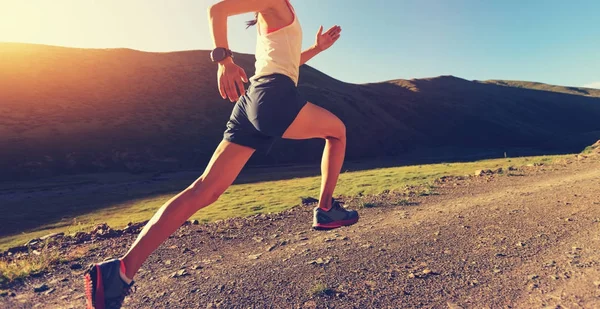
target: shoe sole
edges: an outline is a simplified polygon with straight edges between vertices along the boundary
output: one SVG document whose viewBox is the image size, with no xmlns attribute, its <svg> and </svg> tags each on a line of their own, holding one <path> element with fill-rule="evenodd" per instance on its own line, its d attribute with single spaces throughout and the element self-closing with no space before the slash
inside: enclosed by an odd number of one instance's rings
<svg viewBox="0 0 600 309">
<path fill-rule="evenodd" d="M 352 219 L 336 221 L 333 222 L 320 224 L 320 223 L 313 225 L 313 229 L 318 230 L 329 230 L 337 228 L 344 226 L 349 226 L 354 224 L 358 222 L 359 218 L 358 217 Z"/>
<path fill-rule="evenodd" d="M 86 305 L 86 309 L 105 309 L 104 298 L 104 293 L 102 279 L 101 271 L 99 265 L 93 265 L 84 277 L 85 285 Z M 93 277 L 96 277 L 96 281 L 92 280 Z"/>
</svg>

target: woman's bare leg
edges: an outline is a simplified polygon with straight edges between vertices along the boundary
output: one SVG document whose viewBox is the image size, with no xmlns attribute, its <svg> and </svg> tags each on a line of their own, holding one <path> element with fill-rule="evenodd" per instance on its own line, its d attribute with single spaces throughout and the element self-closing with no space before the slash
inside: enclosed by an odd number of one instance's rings
<svg viewBox="0 0 600 309">
<path fill-rule="evenodd" d="M 228 142 L 223 140 L 216 150 L 203 175 L 187 188 L 164 204 L 156 213 L 143 229 L 132 246 L 122 259 L 126 267 L 126 274 L 127 278 L 133 278 L 147 257 L 155 250 L 191 216 L 200 209 L 214 203 L 219 197 L 233 182 L 254 152 L 253 149 Z"/>
<path fill-rule="evenodd" d="M 336 116 L 325 109 L 311 103 L 307 103 L 289 128 L 288 128 L 282 137 L 289 139 L 301 139 L 322 138 L 326 140 L 321 166 L 322 179 L 321 184 L 321 191 L 319 201 L 319 207 L 324 210 L 328 210 L 331 208 L 332 196 L 338 180 L 345 157 L 346 143 L 346 128 L 342 121 Z"/>
</svg>

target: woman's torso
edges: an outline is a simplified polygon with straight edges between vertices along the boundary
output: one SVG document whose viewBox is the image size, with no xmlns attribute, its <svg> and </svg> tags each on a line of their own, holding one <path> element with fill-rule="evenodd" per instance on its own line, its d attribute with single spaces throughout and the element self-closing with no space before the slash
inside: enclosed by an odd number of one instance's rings
<svg viewBox="0 0 600 309">
<path fill-rule="evenodd" d="M 302 30 L 296 14 L 288 0 L 284 0 L 293 15 L 293 20 L 290 24 L 278 29 L 266 29 L 259 23 L 257 28 L 258 33 L 256 51 L 256 60 L 255 64 L 256 72 L 252 79 L 254 80 L 260 77 L 276 74 L 283 74 L 289 77 L 297 85 L 298 81 L 302 42 Z"/>
</svg>

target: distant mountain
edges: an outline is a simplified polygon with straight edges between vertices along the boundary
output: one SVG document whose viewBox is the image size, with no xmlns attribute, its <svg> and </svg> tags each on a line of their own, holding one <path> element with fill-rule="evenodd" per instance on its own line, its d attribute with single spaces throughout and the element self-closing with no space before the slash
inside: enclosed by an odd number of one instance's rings
<svg viewBox="0 0 600 309">
<path fill-rule="evenodd" d="M 216 86 L 216 69 L 210 61 L 208 51 L 188 51 L 165 53 L 151 53 L 125 49 L 80 49 L 28 44 L 0 43 L 0 176 L 5 180 L 73 173 L 119 171 L 150 171 L 203 168 L 221 138 L 233 104 L 220 98 Z M 600 138 L 600 90 L 510 81 L 469 81 L 451 76 L 364 84 L 348 84 L 330 77 L 308 66 L 302 66 L 299 88 L 309 100 L 334 112 L 346 123 L 348 130 L 348 160 L 383 157 L 416 158 L 426 156 L 462 158 L 475 155 L 507 152 L 511 155 L 528 152 L 549 153 L 579 151 Z M 249 164 L 262 165 L 319 162 L 323 141 L 278 141 L 269 154 L 257 153 Z M 236 62 L 253 75 L 253 55 L 236 55 Z"/>
</svg>

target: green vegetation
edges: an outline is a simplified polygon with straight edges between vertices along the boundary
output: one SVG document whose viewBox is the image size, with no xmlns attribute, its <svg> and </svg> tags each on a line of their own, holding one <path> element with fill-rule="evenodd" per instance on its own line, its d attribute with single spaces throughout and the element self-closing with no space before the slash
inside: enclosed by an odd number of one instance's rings
<svg viewBox="0 0 600 309">
<path fill-rule="evenodd" d="M 372 208 L 377 207 L 377 204 L 375 203 L 370 202 L 366 202 L 362 204 L 362 207 L 365 208 Z"/>
<path fill-rule="evenodd" d="M 414 204 L 407 199 L 401 199 L 394 203 L 395 206 L 410 206 Z"/>
<path fill-rule="evenodd" d="M 65 254 L 61 254 L 58 250 L 48 249 L 45 247 L 37 251 L 30 251 L 27 256 L 19 259 L 11 260 L 0 259 L 0 288 L 4 288 L 8 283 L 28 277 L 33 275 L 42 273 L 50 269 L 52 265 L 74 261 L 79 259 L 91 251 L 96 250 L 97 245 L 89 245 L 74 248 Z"/>
<path fill-rule="evenodd" d="M 309 294 L 312 296 L 320 296 L 331 295 L 336 292 L 324 284 L 319 282 L 319 283 L 316 284 L 310 289 Z"/>
<path fill-rule="evenodd" d="M 186 185 L 181 183 L 160 184 L 161 193 L 157 193 L 156 186 L 143 184 L 137 187 L 126 188 L 112 187 L 100 191 L 82 194 L 76 196 L 66 195 L 31 199 L 25 207 L 22 202 L 0 205 L 0 226 L 14 222 L 34 224 L 38 222 L 38 226 L 18 234 L 0 238 L 0 250 L 4 250 L 12 246 L 21 245 L 33 238 L 56 232 L 74 233 L 83 230 L 90 230 L 95 225 L 104 222 L 115 228 L 123 228 L 127 223 L 148 220 L 160 206 Z M 426 186 L 421 195 L 436 194 L 432 185 L 433 181 L 443 176 L 453 176 L 472 175 L 475 170 L 505 168 L 512 166 L 522 166 L 535 163 L 549 163 L 564 156 L 544 156 L 504 159 L 497 159 L 466 163 L 420 165 L 347 172 L 342 174 L 336 192 L 338 196 L 353 196 L 378 194 L 387 191 L 404 192 L 407 186 Z M 241 184 L 234 185 L 214 204 L 197 212 L 192 218 L 204 222 L 208 222 L 233 217 L 243 217 L 261 213 L 270 213 L 279 212 L 300 204 L 300 197 L 305 196 L 318 197 L 320 177 L 303 177 L 283 180 Z M 40 224 L 51 215 L 60 219 L 52 223 Z M 111 194 L 118 195 L 120 199 L 114 199 Z M 97 206 L 99 201 L 105 204 L 101 207 Z M 400 206 L 406 202 L 399 201 Z"/>
</svg>

